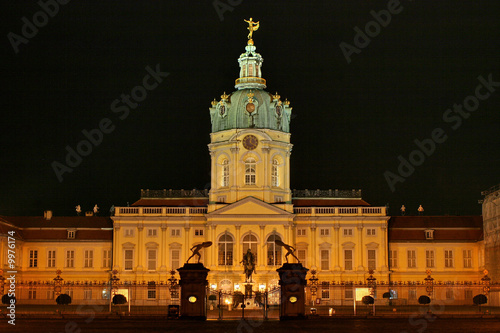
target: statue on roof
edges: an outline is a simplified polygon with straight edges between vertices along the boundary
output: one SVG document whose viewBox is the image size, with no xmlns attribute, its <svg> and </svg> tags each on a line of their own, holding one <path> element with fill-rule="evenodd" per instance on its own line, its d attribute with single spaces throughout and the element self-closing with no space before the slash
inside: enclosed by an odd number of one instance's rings
<svg viewBox="0 0 500 333">
<path fill-rule="evenodd" d="M 250 20 L 243 20 L 250 25 L 248 27 L 247 29 L 249 30 L 248 39 L 251 40 L 252 40 L 253 32 L 259 29 L 259 22 L 261 21 L 256 22 L 255 23 L 251 17 Z"/>
<path fill-rule="evenodd" d="M 96 204 L 93 209 L 94 215 L 96 215 L 98 213 L 99 209 L 100 208 L 96 205 L 98 204 Z"/>
<path fill-rule="evenodd" d="M 74 207 L 76 208 L 75 209 L 78 216 L 79 216 L 81 212 L 82 212 L 81 207 L 82 206 L 78 205 Z"/>
</svg>

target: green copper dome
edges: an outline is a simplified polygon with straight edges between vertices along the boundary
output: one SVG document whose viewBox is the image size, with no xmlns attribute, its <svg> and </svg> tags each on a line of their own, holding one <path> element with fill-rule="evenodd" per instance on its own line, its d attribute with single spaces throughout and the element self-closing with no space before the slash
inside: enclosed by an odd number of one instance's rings
<svg viewBox="0 0 500 333">
<path fill-rule="evenodd" d="M 223 94 L 220 101 L 214 100 L 210 109 L 210 113 L 212 126 L 212 133 L 229 129 L 260 128 L 272 129 L 286 132 L 290 132 L 290 126 L 291 108 L 287 100 L 281 101 L 280 97 L 277 93 L 273 95 L 263 90 L 266 86 L 266 80 L 262 78 L 262 74 L 261 70 L 263 59 L 259 53 L 255 52 L 256 49 L 251 38 L 245 48 L 246 52 L 240 55 L 238 60 L 240 67 L 240 77 L 235 81 L 235 86 L 238 90 L 229 95 Z"/>
</svg>

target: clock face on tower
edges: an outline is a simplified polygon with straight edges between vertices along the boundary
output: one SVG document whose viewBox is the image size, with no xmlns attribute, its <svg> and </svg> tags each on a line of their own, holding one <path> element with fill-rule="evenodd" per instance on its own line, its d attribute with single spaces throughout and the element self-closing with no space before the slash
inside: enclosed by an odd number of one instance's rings
<svg viewBox="0 0 500 333">
<path fill-rule="evenodd" d="M 254 150 L 258 145 L 258 138 L 253 135 L 248 135 L 244 137 L 242 142 L 245 149 L 250 150 Z"/>
</svg>

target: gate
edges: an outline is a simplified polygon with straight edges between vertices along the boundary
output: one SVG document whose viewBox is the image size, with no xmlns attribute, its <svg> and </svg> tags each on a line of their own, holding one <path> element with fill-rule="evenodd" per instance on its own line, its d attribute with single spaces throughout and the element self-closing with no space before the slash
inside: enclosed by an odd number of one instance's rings
<svg viewBox="0 0 500 333">
<path fill-rule="evenodd" d="M 247 292 L 246 295 L 241 292 L 236 291 L 232 292 L 228 291 L 208 289 L 207 294 L 207 319 L 269 319 L 279 319 L 280 288 L 275 288 L 268 291 L 261 292 L 257 291 Z"/>
</svg>

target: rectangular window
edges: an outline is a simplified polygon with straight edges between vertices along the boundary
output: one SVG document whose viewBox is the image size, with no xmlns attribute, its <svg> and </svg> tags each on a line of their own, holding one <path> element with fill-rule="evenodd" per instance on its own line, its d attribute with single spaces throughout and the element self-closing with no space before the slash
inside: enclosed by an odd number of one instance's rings
<svg viewBox="0 0 500 333">
<path fill-rule="evenodd" d="M 194 229 L 194 232 L 195 236 L 204 236 L 204 230 L 202 229 Z"/>
<path fill-rule="evenodd" d="M 68 230 L 67 234 L 67 238 L 70 239 L 75 239 L 75 231 L 70 231 Z"/>
<path fill-rule="evenodd" d="M 453 300 L 454 298 L 454 296 L 453 289 L 450 288 L 446 290 L 446 299 L 449 300 Z"/>
<path fill-rule="evenodd" d="M 155 249 L 148 249 L 147 253 L 148 261 L 148 270 L 150 271 L 154 271 L 156 270 L 157 262 L 157 250 Z"/>
<path fill-rule="evenodd" d="M 301 228 L 297 229 L 297 236 L 305 237 L 306 235 L 306 230 L 308 229 L 304 228 Z"/>
<path fill-rule="evenodd" d="M 47 290 L 47 299 L 49 300 L 53 300 L 54 298 L 54 294 L 55 296 L 54 290 Z"/>
<path fill-rule="evenodd" d="M 426 250 L 426 267 L 429 268 L 434 268 L 435 266 L 435 255 L 434 250 Z"/>
<path fill-rule="evenodd" d="M 345 299 L 353 299 L 353 288 L 351 287 L 345 287 Z"/>
<path fill-rule="evenodd" d="M 376 268 L 376 250 L 372 249 L 369 249 L 368 252 L 368 269 L 371 270 L 375 270 Z"/>
<path fill-rule="evenodd" d="M 410 288 L 408 291 L 408 299 L 411 300 L 415 300 L 417 297 L 417 293 L 415 288 Z"/>
<path fill-rule="evenodd" d="M 156 286 L 155 282 L 148 282 L 148 299 L 156 299 Z"/>
<path fill-rule="evenodd" d="M 66 290 L 65 294 L 69 295 L 73 300 L 73 290 Z"/>
<path fill-rule="evenodd" d="M 179 228 L 174 228 L 172 229 L 171 230 L 171 237 L 180 237 L 181 235 L 181 229 Z"/>
<path fill-rule="evenodd" d="M 429 240 L 432 240 L 433 238 L 433 234 L 434 230 L 425 230 L 425 238 Z"/>
<path fill-rule="evenodd" d="M 320 228 L 320 236 L 329 236 L 330 234 L 330 229 L 328 228 Z"/>
<path fill-rule="evenodd" d="M 124 253 L 125 262 L 124 263 L 124 269 L 127 270 L 132 270 L 133 268 L 133 263 L 134 251 L 130 249 L 131 250 L 125 250 Z"/>
<path fill-rule="evenodd" d="M 68 268 L 74 268 L 74 264 L 75 252 L 74 250 L 69 250 L 67 251 L 66 252 L 66 263 L 65 267 Z"/>
<path fill-rule="evenodd" d="M 134 229 L 130 228 L 126 228 L 128 229 L 124 229 L 125 238 L 126 237 L 133 237 L 134 235 Z"/>
<path fill-rule="evenodd" d="M 344 264 L 345 270 L 353 270 L 353 250 L 344 250 Z"/>
<path fill-rule="evenodd" d="M 180 250 L 178 249 L 172 249 L 171 252 L 171 269 L 176 269 L 180 267 Z"/>
<path fill-rule="evenodd" d="M 328 250 L 322 250 L 320 251 L 321 261 L 321 270 L 329 270 L 329 263 L 330 255 L 329 257 L 330 251 Z"/>
<path fill-rule="evenodd" d="M 84 268 L 92 268 L 93 266 L 93 250 L 85 250 L 84 253 Z"/>
<path fill-rule="evenodd" d="M 30 250 L 30 255 L 29 266 L 30 268 L 34 268 L 38 267 L 38 251 L 36 250 Z"/>
<path fill-rule="evenodd" d="M 397 250 L 390 250 L 389 253 L 389 262 L 390 268 L 397 268 L 398 266 L 398 261 Z"/>
<path fill-rule="evenodd" d="M 248 159 L 245 163 L 245 185 L 255 185 L 256 183 L 256 163 L 254 159 Z"/>
<path fill-rule="evenodd" d="M 111 264 L 112 258 L 111 256 L 112 254 L 111 250 L 104 250 L 103 253 L 103 259 L 102 266 L 106 268 L 111 268 Z"/>
<path fill-rule="evenodd" d="M 416 250 L 408 250 L 407 253 L 408 264 L 408 268 L 416 268 Z"/>
<path fill-rule="evenodd" d="M 91 300 L 92 298 L 92 289 L 84 289 L 84 299 L 87 300 Z"/>
<path fill-rule="evenodd" d="M 321 298 L 324 299 L 330 299 L 330 287 L 328 282 L 323 282 L 321 286 Z"/>
<path fill-rule="evenodd" d="M 148 237 L 157 237 L 157 229 L 148 229 Z"/>
<path fill-rule="evenodd" d="M 298 249 L 297 252 L 297 257 L 298 257 L 300 262 L 302 263 L 305 268 L 306 266 L 306 249 Z"/>
<path fill-rule="evenodd" d="M 343 235 L 346 237 L 353 236 L 353 229 L 351 228 L 344 228 L 343 231 Z"/>
<path fill-rule="evenodd" d="M 374 228 L 368 228 L 367 230 L 366 228 L 367 236 L 375 236 L 376 234 L 376 229 Z"/>
<path fill-rule="evenodd" d="M 52 268 L 56 267 L 56 251 L 54 250 L 49 250 L 47 253 L 47 266 L 48 268 Z"/>
<path fill-rule="evenodd" d="M 465 289 L 464 292 L 464 297 L 466 300 L 470 300 L 473 299 L 473 293 L 471 289 Z"/>
<path fill-rule="evenodd" d="M 445 266 L 446 268 L 450 268 L 454 267 L 453 258 L 453 251 L 451 250 L 445 250 Z"/>
<path fill-rule="evenodd" d="M 29 292 L 29 299 L 34 299 L 32 300 L 36 299 L 36 290 L 32 289 L 30 289 Z"/>
<path fill-rule="evenodd" d="M 472 268 L 472 250 L 463 250 L 464 268 Z"/>
</svg>

